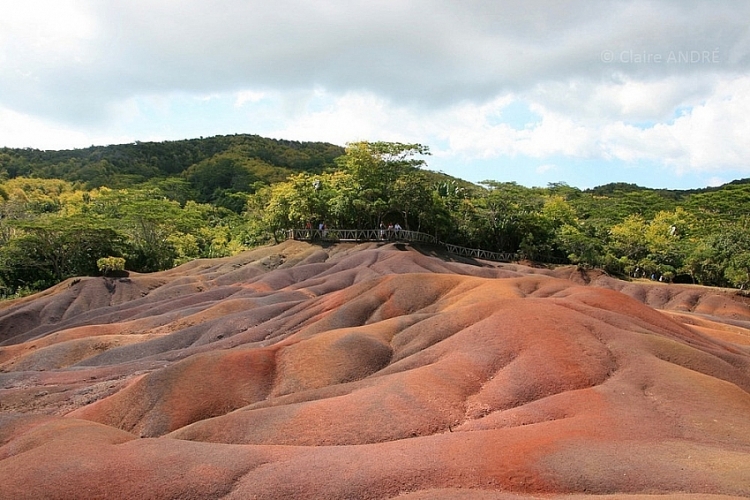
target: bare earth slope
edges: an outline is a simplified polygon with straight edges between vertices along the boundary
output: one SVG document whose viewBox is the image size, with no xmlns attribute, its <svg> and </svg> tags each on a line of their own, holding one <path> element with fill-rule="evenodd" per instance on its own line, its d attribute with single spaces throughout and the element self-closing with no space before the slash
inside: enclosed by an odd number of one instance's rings
<svg viewBox="0 0 750 500">
<path fill-rule="evenodd" d="M 477 499 L 544 498 L 725 498 L 750 496 L 750 306 L 729 291 L 689 286 L 626 282 L 569 268 L 549 269 L 458 260 L 399 244 L 340 245 L 324 248 L 299 242 L 288 242 L 231 258 L 193 262 L 167 272 L 118 279 L 92 278 L 73 279 L 41 294 L 0 305 L 0 498 L 117 498 L 332 498 Z"/>
</svg>

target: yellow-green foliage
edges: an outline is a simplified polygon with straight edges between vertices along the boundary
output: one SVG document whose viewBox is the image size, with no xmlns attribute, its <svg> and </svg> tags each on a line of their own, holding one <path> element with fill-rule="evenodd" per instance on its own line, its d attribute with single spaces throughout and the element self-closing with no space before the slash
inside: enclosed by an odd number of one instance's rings
<svg viewBox="0 0 750 500">
<path fill-rule="evenodd" d="M 121 257 L 115 257 L 109 256 L 97 260 L 97 266 L 100 271 L 105 275 L 116 271 L 123 271 L 125 268 L 125 259 Z"/>
</svg>

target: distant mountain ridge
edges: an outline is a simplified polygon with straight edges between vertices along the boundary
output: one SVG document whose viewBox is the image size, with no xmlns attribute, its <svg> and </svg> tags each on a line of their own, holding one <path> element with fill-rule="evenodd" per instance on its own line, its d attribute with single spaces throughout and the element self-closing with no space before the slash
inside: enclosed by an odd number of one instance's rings
<svg viewBox="0 0 750 500">
<path fill-rule="evenodd" d="M 166 141 L 150 141 L 60 150 L 43 150 L 31 148 L 0 148 L 0 176 L 12 178 L 21 176 L 58 179 L 85 182 L 89 188 L 103 186 L 120 187 L 118 181 L 143 182 L 153 178 L 174 176 L 187 172 L 191 167 L 213 159 L 242 158 L 263 164 L 277 175 L 270 175 L 270 181 L 276 181 L 294 171 L 318 172 L 335 167 L 335 159 L 344 154 L 346 148 L 331 143 L 267 138 L 252 134 L 235 134 Z M 581 191 L 596 196 L 607 196 L 637 192 L 653 192 L 666 199 L 682 201 L 691 195 L 716 192 L 726 189 L 746 188 L 750 184 L 750 178 L 734 180 L 720 186 L 680 190 L 647 187 L 625 182 L 613 182 Z M 568 186 L 564 183 L 552 183 L 550 187 Z M 442 173 L 437 173 L 448 178 L 455 178 Z"/>
<path fill-rule="evenodd" d="M 318 172 L 333 165 L 333 160 L 344 153 L 344 149 L 336 145 L 320 142 L 305 142 L 271 139 L 249 134 L 236 134 L 174 141 L 152 142 L 140 142 L 66 150 L 49 150 L 0 148 L 0 173 L 12 178 L 20 176 L 63 179 L 71 182 L 80 181 L 86 183 L 88 187 L 111 186 L 126 179 L 132 182 L 142 182 L 153 178 L 179 175 L 193 166 L 215 159 L 232 160 L 236 162 L 255 160 L 256 165 L 260 165 L 272 170 Z"/>
</svg>

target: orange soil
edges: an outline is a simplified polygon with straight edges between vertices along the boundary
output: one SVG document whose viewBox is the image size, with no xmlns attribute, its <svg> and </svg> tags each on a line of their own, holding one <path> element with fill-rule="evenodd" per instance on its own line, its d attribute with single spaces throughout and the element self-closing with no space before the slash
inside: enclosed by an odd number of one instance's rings
<svg viewBox="0 0 750 500">
<path fill-rule="evenodd" d="M 750 306 L 730 291 L 692 286 L 623 282 L 600 274 L 453 259 L 434 251 L 390 244 L 340 245 L 323 248 L 299 242 L 289 242 L 224 259 L 197 261 L 166 272 L 120 279 L 88 278 L 72 280 L 36 296 L 0 305 L 0 498 L 405 498 L 513 499 L 522 498 L 722 498 L 750 496 Z"/>
</svg>

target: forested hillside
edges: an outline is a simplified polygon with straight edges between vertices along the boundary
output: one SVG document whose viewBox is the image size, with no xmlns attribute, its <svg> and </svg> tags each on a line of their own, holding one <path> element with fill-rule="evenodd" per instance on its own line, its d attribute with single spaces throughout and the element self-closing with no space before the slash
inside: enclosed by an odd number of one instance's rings
<svg viewBox="0 0 750 500">
<path fill-rule="evenodd" d="M 585 191 L 560 183 L 534 188 L 488 180 L 478 185 L 430 171 L 426 160 L 430 149 L 420 144 L 354 142 L 345 149 L 329 144 L 272 140 L 246 134 L 171 142 L 126 144 L 66 151 L 0 149 L 0 295 L 11 297 L 43 289 L 70 277 L 122 271 L 148 272 L 166 269 L 195 258 L 228 256 L 281 237 L 286 229 L 321 223 L 333 228 L 374 228 L 390 222 L 434 235 L 441 241 L 494 251 L 517 252 L 524 259 L 599 267 L 615 275 L 671 280 L 676 278 L 709 285 L 745 287 L 750 283 L 750 184 L 742 179 L 718 188 L 684 191 L 654 190 L 620 182 Z"/>
<path fill-rule="evenodd" d="M 281 181 L 294 171 L 320 172 L 333 164 L 333 159 L 343 154 L 343 148 L 330 144 L 275 140 L 252 135 L 234 135 L 177 141 L 157 142 L 138 142 L 131 144 L 103 146 L 94 146 L 84 149 L 57 151 L 43 151 L 31 149 L 0 149 L 0 173 L 8 178 L 25 177 L 52 178 L 81 183 L 86 190 L 106 186 L 112 188 L 127 188 L 152 179 L 179 176 L 188 181 L 194 192 L 189 194 L 203 202 L 221 202 L 226 193 L 247 192 L 256 182 L 267 183 Z"/>
</svg>

